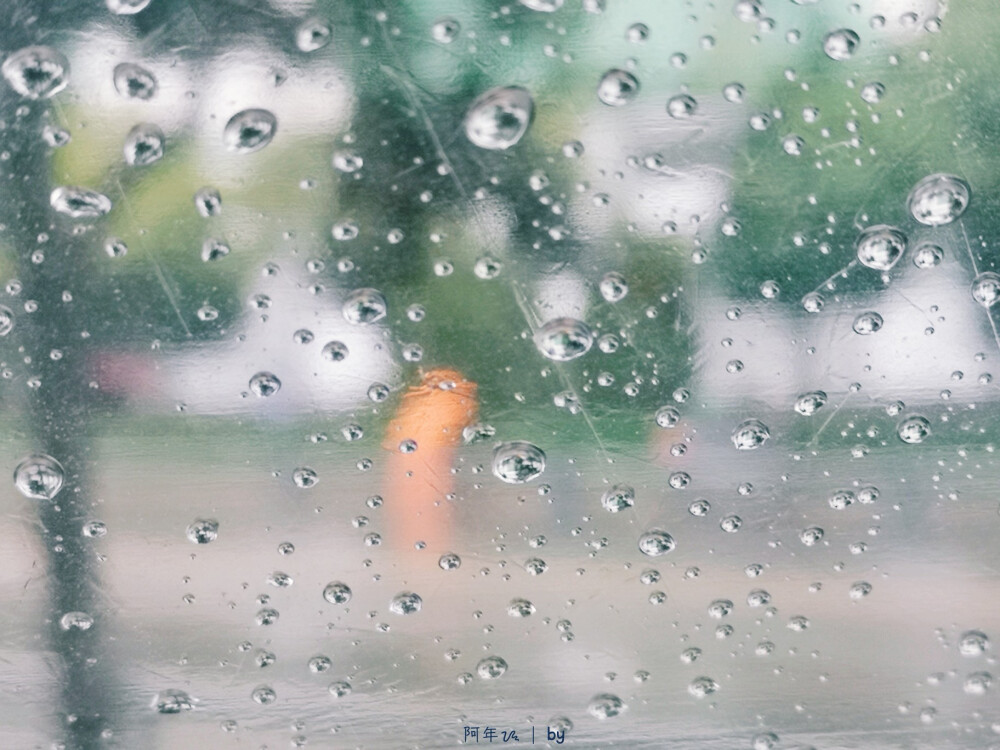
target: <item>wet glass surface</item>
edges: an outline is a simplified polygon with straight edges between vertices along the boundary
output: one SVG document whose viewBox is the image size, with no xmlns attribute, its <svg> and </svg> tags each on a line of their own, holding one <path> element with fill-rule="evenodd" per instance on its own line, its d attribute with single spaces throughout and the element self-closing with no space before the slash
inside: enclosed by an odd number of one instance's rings
<svg viewBox="0 0 1000 750">
<path fill-rule="evenodd" d="M 1000 360 L 997 88 L 999 17 L 988 0 L 823 0 L 420 2 L 392 4 L 286 0 L 9 0 L 0 11 L 0 436 L 6 470 L 0 552 L 0 746 L 15 748 L 432 748 L 471 744 L 652 748 L 1000 748 L 993 642 L 1000 627 L 996 362 Z"/>
</svg>

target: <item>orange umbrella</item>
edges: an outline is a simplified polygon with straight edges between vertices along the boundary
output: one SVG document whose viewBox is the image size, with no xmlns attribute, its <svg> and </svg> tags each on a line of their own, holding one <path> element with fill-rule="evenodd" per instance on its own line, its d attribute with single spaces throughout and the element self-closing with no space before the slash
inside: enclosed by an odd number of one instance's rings
<svg viewBox="0 0 1000 750">
<path fill-rule="evenodd" d="M 455 370 L 440 368 L 424 373 L 420 384 L 409 388 L 387 430 L 383 448 L 390 450 L 383 494 L 387 513 L 389 543 L 399 548 L 412 549 L 417 542 L 424 542 L 429 550 L 440 553 L 449 551 L 452 521 L 450 508 L 444 500 L 453 487 L 452 468 L 463 429 L 475 421 L 478 413 L 477 386 Z"/>
</svg>

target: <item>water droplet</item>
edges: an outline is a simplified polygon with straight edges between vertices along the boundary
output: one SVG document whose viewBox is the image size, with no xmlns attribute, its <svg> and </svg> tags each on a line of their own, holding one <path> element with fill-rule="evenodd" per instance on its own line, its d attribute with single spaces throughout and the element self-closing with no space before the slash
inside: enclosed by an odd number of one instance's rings
<svg viewBox="0 0 1000 750">
<path fill-rule="evenodd" d="M 734 606 L 732 601 L 724 599 L 721 599 L 712 601 L 708 608 L 708 615 L 714 619 L 721 619 L 729 615 L 732 611 Z"/>
<path fill-rule="evenodd" d="M 439 558 L 438 564 L 441 569 L 446 571 L 457 570 L 461 565 L 461 559 L 459 555 L 454 553 L 446 553 Z"/>
<path fill-rule="evenodd" d="M 113 13 L 117 15 L 131 15 L 136 14 L 143 10 L 150 4 L 151 0 L 106 0 L 106 7 Z"/>
<path fill-rule="evenodd" d="M 26 458 L 19 463 L 14 472 L 14 483 L 18 490 L 27 498 L 39 500 L 52 500 L 63 487 L 65 476 L 64 469 L 56 459 L 44 454 L 36 454 Z"/>
<path fill-rule="evenodd" d="M 221 195 L 217 189 L 209 187 L 204 187 L 194 194 L 193 201 L 199 213 L 202 217 L 207 218 L 221 214 L 222 202 Z"/>
<path fill-rule="evenodd" d="M 510 148 L 519 142 L 527 130 L 533 118 L 534 106 L 530 92 L 520 87 L 497 87 L 484 93 L 473 102 L 465 116 L 464 127 L 467 138 L 475 145 L 481 148 L 491 150 L 504 150 Z"/>
<path fill-rule="evenodd" d="M 885 93 L 885 86 L 879 82 L 871 82 L 863 86 L 860 92 L 862 100 L 870 104 L 875 104 L 880 102 Z"/>
<path fill-rule="evenodd" d="M 862 599 L 872 592 L 872 585 L 867 582 L 861 581 L 853 583 L 849 590 L 849 597 L 856 600 Z"/>
<path fill-rule="evenodd" d="M 835 61 L 845 61 L 851 58 L 854 54 L 860 42 L 860 38 L 856 32 L 850 29 L 843 28 L 831 32 L 826 35 L 823 40 L 823 47 L 824 51 L 829 58 Z"/>
<path fill-rule="evenodd" d="M 255 152 L 267 146 L 273 138 L 277 129 L 277 118 L 270 112 L 263 109 L 246 109 L 232 116 L 225 126 L 223 134 L 223 141 L 227 149 L 236 153 L 245 154 Z"/>
<path fill-rule="evenodd" d="M 35 100 L 48 98 L 63 90 L 69 82 L 69 63 L 64 55 L 51 47 L 43 46 L 29 46 L 11 54 L 0 67 L 0 71 L 10 86 L 22 96 Z"/>
<path fill-rule="evenodd" d="M 411 592 L 401 592 L 392 598 L 388 609 L 395 614 L 402 615 L 409 615 L 420 611 L 422 607 L 422 599 L 418 594 Z"/>
<path fill-rule="evenodd" d="M 990 673 L 984 671 L 968 674 L 963 684 L 963 690 L 968 695 L 976 695 L 978 696 L 985 695 L 992 685 L 993 676 Z"/>
<path fill-rule="evenodd" d="M 370 288 L 361 288 L 350 293 L 344 301 L 342 309 L 343 316 L 349 323 L 357 325 L 374 323 L 384 318 L 387 312 L 387 303 L 385 297 L 378 290 Z"/>
<path fill-rule="evenodd" d="M 85 523 L 82 528 L 82 533 L 85 537 L 92 538 L 100 538 L 105 536 L 108 532 L 108 527 L 104 522 L 97 520 L 93 520 Z"/>
<path fill-rule="evenodd" d="M 852 327 L 855 332 L 861 335 L 869 335 L 879 331 L 882 327 L 884 322 L 882 317 L 879 313 L 872 311 L 867 311 L 857 316 L 853 322 Z"/>
<path fill-rule="evenodd" d="M 333 697 L 337 699 L 345 697 L 352 692 L 352 687 L 348 682 L 342 681 L 332 683 L 327 690 Z"/>
<path fill-rule="evenodd" d="M 657 411 L 654 418 L 657 425 L 662 428 L 667 429 L 675 427 L 679 422 L 681 417 L 680 413 L 674 406 L 661 406 Z"/>
<path fill-rule="evenodd" d="M 332 662 L 329 657 L 322 655 L 318 655 L 309 659 L 308 664 L 309 670 L 313 673 L 323 673 L 328 671 L 332 666 Z"/>
<path fill-rule="evenodd" d="M 265 371 L 260 371 L 251 377 L 249 383 L 250 390 L 257 396 L 263 398 L 269 397 L 277 393 L 281 387 L 281 382 L 275 374 Z"/>
<path fill-rule="evenodd" d="M 727 533 L 736 533 L 740 528 L 743 522 L 741 517 L 733 513 L 722 518 L 719 525 L 722 530 Z"/>
<path fill-rule="evenodd" d="M 842 510 L 853 504 L 856 500 L 856 496 L 853 491 L 844 489 L 835 491 L 828 499 L 828 503 L 830 507 L 836 510 Z"/>
<path fill-rule="evenodd" d="M 668 101 L 666 107 L 668 113 L 672 118 L 679 119 L 686 119 L 694 115 L 697 109 L 697 102 L 693 97 L 687 94 L 682 94 L 671 97 Z"/>
<path fill-rule="evenodd" d="M 324 589 L 323 596 L 326 601 L 332 604 L 345 604 L 349 602 L 352 596 L 352 591 L 348 585 L 342 582 L 336 581 L 328 584 Z"/>
<path fill-rule="evenodd" d="M 47 125 L 43 127 L 42 134 L 44 140 L 49 147 L 56 148 L 67 145 L 71 140 L 71 134 L 67 130 L 51 125 Z"/>
<path fill-rule="evenodd" d="M 277 695 L 274 689 L 269 686 L 264 685 L 256 687 L 252 692 L 251 695 L 253 701 L 262 705 L 266 705 L 274 703 L 277 699 Z"/>
<path fill-rule="evenodd" d="M 304 489 L 308 489 L 313 487 L 320 481 L 316 471 L 308 467 L 299 467 L 294 470 L 292 476 L 294 484 L 298 487 Z"/>
<path fill-rule="evenodd" d="M 748 23 L 753 22 L 763 17 L 764 9 L 761 0 L 737 0 L 733 7 L 733 13 L 739 20 Z"/>
<path fill-rule="evenodd" d="M 618 69 L 611 69 L 602 76 L 597 88 L 597 95 L 600 101 L 609 106 L 623 106 L 635 98 L 639 90 L 639 82 L 634 75 L 624 70 Z"/>
<path fill-rule="evenodd" d="M 814 414 L 821 408 L 826 405 L 828 398 L 826 393 L 822 391 L 814 391 L 801 394 L 797 398 L 795 402 L 794 408 L 797 413 L 804 416 L 810 416 Z"/>
<path fill-rule="evenodd" d="M 824 299 L 817 293 L 813 292 L 807 294 L 802 298 L 801 303 L 806 312 L 813 314 L 820 312 L 823 308 L 825 303 Z"/>
<path fill-rule="evenodd" d="M 600 293 L 605 300 L 612 303 L 615 303 L 623 299 L 628 293 L 629 289 L 627 281 L 620 273 L 614 272 L 608 272 L 602 278 L 599 284 Z"/>
<path fill-rule="evenodd" d="M 495 448 L 493 457 L 492 470 L 495 476 L 505 483 L 514 484 L 526 483 L 540 476 L 544 470 L 546 457 L 544 452 L 534 444 L 522 441 L 505 442 Z"/>
<path fill-rule="evenodd" d="M 590 715 L 600 720 L 604 720 L 618 716 L 627 710 L 627 706 L 621 698 L 616 695 L 608 693 L 596 694 L 590 701 L 587 710 Z"/>
<path fill-rule="evenodd" d="M 507 613 L 509 616 L 522 618 L 527 617 L 535 613 L 536 609 L 534 605 L 528 600 L 521 598 L 515 598 L 508 604 Z"/>
<path fill-rule="evenodd" d="M 321 356 L 326 360 L 332 362 L 340 362 L 346 359 L 349 354 L 349 349 L 343 342 L 334 340 L 325 344 L 321 351 Z"/>
<path fill-rule="evenodd" d="M 533 337 L 537 348 L 545 357 L 557 361 L 568 361 L 584 355 L 588 352 L 593 343 L 593 336 L 589 327 L 581 321 L 565 317 L 552 320 L 540 327 Z"/>
<path fill-rule="evenodd" d="M 326 46 L 331 41 L 332 29 L 328 23 L 320 19 L 308 19 L 297 27 L 295 35 L 296 45 L 300 51 L 308 53 L 316 51 Z"/>
<path fill-rule="evenodd" d="M 904 233 L 897 228 L 885 225 L 877 225 L 865 229 L 859 236 L 856 242 L 857 257 L 861 264 L 869 268 L 884 271 L 890 270 L 898 261 L 906 249 L 907 239 Z"/>
<path fill-rule="evenodd" d="M 675 548 L 676 544 L 672 536 L 665 531 L 658 529 L 653 529 L 641 535 L 638 541 L 638 550 L 649 557 L 656 557 L 664 555 L 670 552 Z"/>
<path fill-rule="evenodd" d="M 78 631 L 85 631 L 90 629 L 94 623 L 94 619 L 90 614 L 80 611 L 72 611 L 64 614 L 60 619 L 60 628 L 65 631 L 75 630 Z"/>
<path fill-rule="evenodd" d="M 718 683 L 711 678 L 702 676 L 694 679 L 688 686 L 688 692 L 693 696 L 700 699 L 712 694 L 718 691 L 719 687 Z"/>
<path fill-rule="evenodd" d="M 10 333 L 14 326 L 14 314 L 12 309 L 4 305 L 0 305 L 0 336 L 5 336 Z"/>
<path fill-rule="evenodd" d="M 805 146 L 805 141 L 802 137 L 795 134 L 789 134 L 783 138 L 781 143 L 783 151 L 787 154 L 794 156 L 800 156 L 802 153 Z"/>
<path fill-rule="evenodd" d="M 931 435 L 931 431 L 930 422 L 922 416 L 916 415 L 905 418 L 897 424 L 897 434 L 902 441 L 909 444 L 917 444 L 921 443 Z"/>
<path fill-rule="evenodd" d="M 501 273 L 503 266 L 501 262 L 489 256 L 484 256 L 477 259 L 474 268 L 474 272 L 477 277 L 484 280 L 489 280 L 497 277 Z"/>
<path fill-rule="evenodd" d="M 780 293 L 780 287 L 778 283 L 773 280 L 766 280 L 760 284 L 759 290 L 762 296 L 766 299 L 774 299 L 778 297 Z"/>
<path fill-rule="evenodd" d="M 689 505 L 688 510 L 691 515 L 698 517 L 704 517 L 711 511 L 711 505 L 709 501 L 704 499 L 697 499 Z"/>
<path fill-rule="evenodd" d="M 114 87 L 119 94 L 128 98 L 133 98 L 143 101 L 147 101 L 153 98 L 157 92 L 158 88 L 157 80 L 151 72 L 137 64 L 129 63 L 121 63 L 115 67 L 113 74 Z"/>
<path fill-rule="evenodd" d="M 55 211 L 73 218 L 95 218 L 105 215 L 111 210 L 112 204 L 108 197 L 99 192 L 76 186 L 62 186 L 54 189 L 50 195 L 50 205 Z"/>
<path fill-rule="evenodd" d="M 219 522 L 214 519 L 199 519 L 194 520 L 186 529 L 186 536 L 192 542 L 198 544 L 207 544 L 216 540 L 218 536 Z"/>
<path fill-rule="evenodd" d="M 453 18 L 447 17 L 441 19 L 434 23 L 431 31 L 433 40 L 443 44 L 448 44 L 452 42 L 460 32 L 461 26 L 459 22 Z"/>
<path fill-rule="evenodd" d="M 971 293 L 974 300 L 985 308 L 991 308 L 1000 298 L 1000 274 L 988 271 L 979 274 L 972 283 L 971 288 Z"/>
<path fill-rule="evenodd" d="M 126 255 L 128 251 L 128 248 L 125 242 L 119 238 L 115 237 L 109 237 L 104 242 L 103 247 L 106 253 L 109 257 L 116 258 L 122 257 Z"/>
<path fill-rule="evenodd" d="M 919 181 L 911 191 L 907 199 L 907 207 L 914 219 L 922 224 L 930 226 L 939 226 L 951 223 L 962 215 L 970 202 L 970 189 L 968 183 L 957 176 L 939 173 L 928 176 Z"/>
<path fill-rule="evenodd" d="M 163 714 L 178 714 L 185 711 L 193 710 L 196 700 L 190 697 L 185 691 L 173 689 L 169 689 L 160 692 L 154 697 L 153 706 L 158 713 Z"/>
<path fill-rule="evenodd" d="M 770 436 L 769 430 L 761 421 L 754 419 L 750 419 L 743 422 L 736 427 L 732 433 L 731 439 L 735 447 L 741 451 L 757 449 L 765 443 Z"/>
<path fill-rule="evenodd" d="M 627 485 L 619 484 L 610 488 L 603 494 L 601 502 L 605 510 L 612 513 L 617 513 L 634 506 L 635 498 L 635 492 L 633 488 Z"/>
<path fill-rule="evenodd" d="M 799 534 L 800 541 L 806 546 L 814 546 L 822 540 L 824 535 L 824 531 L 822 528 L 813 526 L 802 530 Z"/>
<path fill-rule="evenodd" d="M 779 740 L 778 736 L 772 732 L 763 732 L 753 736 L 751 746 L 753 750 L 773 750 L 777 747 Z"/>
<path fill-rule="evenodd" d="M 971 630 L 963 633 L 960 638 L 958 646 L 960 652 L 963 656 L 970 657 L 980 656 L 985 653 L 990 647 L 990 643 L 988 638 L 985 633 L 977 630 Z"/>
<path fill-rule="evenodd" d="M 744 101 L 746 90 L 744 86 L 738 82 L 734 82 L 726 85 L 723 89 L 723 96 L 726 101 L 732 103 L 741 103 Z"/>
</svg>

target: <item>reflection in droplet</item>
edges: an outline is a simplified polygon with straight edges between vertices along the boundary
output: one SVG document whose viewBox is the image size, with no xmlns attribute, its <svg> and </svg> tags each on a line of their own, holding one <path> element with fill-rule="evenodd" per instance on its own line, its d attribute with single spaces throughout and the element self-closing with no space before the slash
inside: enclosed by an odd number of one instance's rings
<svg viewBox="0 0 1000 750">
<path fill-rule="evenodd" d="M 270 111 L 262 109 L 246 109 L 232 116 L 225 126 L 223 134 L 223 142 L 228 150 L 242 154 L 252 153 L 264 148 L 272 141 L 277 129 L 277 119 Z"/>
<path fill-rule="evenodd" d="M 545 468 L 545 453 L 538 447 L 531 443 L 520 441 L 505 442 L 495 448 L 493 457 L 492 470 L 495 476 L 505 483 L 516 484 L 528 482 L 540 476 Z"/>
<path fill-rule="evenodd" d="M 947 174 L 934 174 L 921 179 L 911 191 L 907 200 L 907 207 L 912 217 L 922 224 L 930 226 L 939 226 L 951 223 L 962 215 L 968 206 L 970 199 L 970 189 L 968 183 L 956 176 Z"/>
<path fill-rule="evenodd" d="M 504 150 L 512 147 L 520 141 L 531 123 L 534 111 L 534 105 L 530 92 L 520 87 L 497 87 L 486 92 L 477 98 L 470 107 L 465 117 L 464 128 L 466 135 L 473 144 L 481 148 L 491 150 Z"/>
<path fill-rule="evenodd" d="M 55 211 L 73 218 L 95 218 L 105 215 L 111 210 L 112 204 L 108 197 L 99 192 L 76 186 L 62 186 L 54 189 L 50 195 L 50 205 Z"/>
<path fill-rule="evenodd" d="M 603 103 L 609 106 L 623 106 L 635 98 L 639 90 L 639 83 L 635 76 L 625 70 L 617 69 L 611 69 L 604 74 L 597 88 L 598 99 Z"/>
<path fill-rule="evenodd" d="M 856 253 L 861 264 L 869 268 L 884 271 L 890 270 L 898 261 L 906 249 L 907 239 L 904 233 L 897 228 L 885 225 L 875 225 L 866 229 L 861 233 L 856 242 Z"/>
<path fill-rule="evenodd" d="M 50 500 L 56 496 L 62 488 L 65 478 L 65 472 L 61 464 L 53 457 L 43 454 L 36 454 L 26 458 L 19 463 L 14 472 L 14 483 L 18 490 L 27 498 L 39 500 Z"/>
<path fill-rule="evenodd" d="M 537 348 L 545 357 L 557 361 L 568 361 L 584 355 L 588 352 L 593 343 L 593 336 L 589 327 L 581 321 L 565 317 L 552 320 L 540 327 L 533 337 Z"/>
<path fill-rule="evenodd" d="M 823 40 L 823 50 L 830 59 L 837 61 L 845 61 L 851 58 L 855 52 L 860 42 L 860 39 L 857 33 L 850 29 L 843 28 L 831 32 L 826 35 Z"/>
<path fill-rule="evenodd" d="M 922 416 L 918 415 L 913 415 L 902 420 L 898 423 L 896 431 L 899 438 L 904 442 L 910 444 L 917 444 L 921 443 L 931 435 L 931 428 L 929 420 Z"/>
<path fill-rule="evenodd" d="M 120 63 L 115 68 L 113 74 L 113 80 L 116 91 L 124 97 L 147 101 L 154 97 L 158 89 L 158 84 L 154 75 L 145 68 L 133 63 Z"/>
<path fill-rule="evenodd" d="M 33 100 L 49 98 L 64 89 L 69 81 L 69 62 L 63 54 L 53 48 L 45 46 L 29 46 L 11 54 L 0 67 L 0 71 L 10 86 L 21 95 Z"/>
</svg>

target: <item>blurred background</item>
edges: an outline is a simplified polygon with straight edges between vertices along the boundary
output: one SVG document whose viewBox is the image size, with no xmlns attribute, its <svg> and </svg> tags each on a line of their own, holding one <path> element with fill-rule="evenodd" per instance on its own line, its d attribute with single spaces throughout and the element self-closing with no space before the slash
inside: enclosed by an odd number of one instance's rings
<svg viewBox="0 0 1000 750">
<path fill-rule="evenodd" d="M 547 0 L 383 3 L 322 0 L 7 0 L 0 12 L 0 446 L 9 481 L 0 489 L 0 746 L 7 748 L 433 748 L 478 744 L 544 744 L 551 729 L 575 748 L 1000 748 L 995 651 L 1000 615 L 997 335 L 1000 18 L 990 0 L 688 0 Z"/>
</svg>

